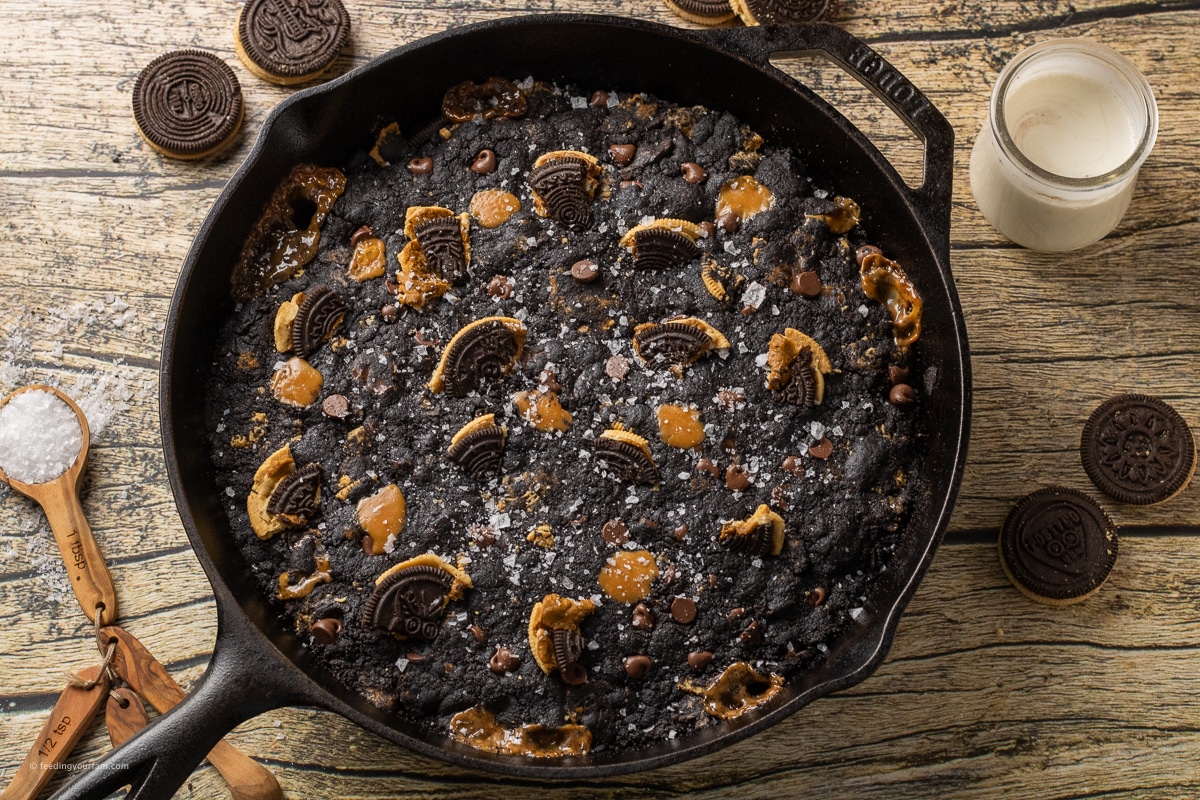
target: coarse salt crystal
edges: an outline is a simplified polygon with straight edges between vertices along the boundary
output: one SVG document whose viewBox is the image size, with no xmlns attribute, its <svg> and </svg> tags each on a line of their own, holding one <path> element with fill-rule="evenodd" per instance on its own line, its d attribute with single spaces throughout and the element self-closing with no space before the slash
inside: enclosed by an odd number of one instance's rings
<svg viewBox="0 0 1200 800">
<path fill-rule="evenodd" d="M 58 477 L 74 464 L 82 447 L 82 431 L 76 413 L 55 394 L 47 390 L 33 389 L 16 395 L 0 409 L 0 466 L 11 479 L 30 484 L 40 484 Z"/>
</svg>

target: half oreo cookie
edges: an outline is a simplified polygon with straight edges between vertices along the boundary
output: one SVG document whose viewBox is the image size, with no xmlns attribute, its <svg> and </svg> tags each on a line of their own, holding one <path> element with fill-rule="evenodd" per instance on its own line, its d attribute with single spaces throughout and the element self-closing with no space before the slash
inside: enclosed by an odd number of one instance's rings
<svg viewBox="0 0 1200 800">
<path fill-rule="evenodd" d="M 210 154 L 231 140 L 243 121 L 244 105 L 240 85 L 232 69 L 219 58 L 209 53 L 195 50 L 179 50 L 159 56 L 143 69 L 134 83 L 132 102 L 134 118 L 139 132 L 154 149 L 166 155 L 183 159 L 198 159 Z"/>
<path fill-rule="evenodd" d="M 1036 601 L 1051 605 L 1067 605 L 1082 601 L 1098 591 L 1112 570 L 1118 551 L 1117 527 L 1101 508 L 1085 494 L 1068 488 L 1052 486 L 1031 493 L 1018 502 L 1008 515 L 1001 529 L 998 546 L 1001 563 L 1007 576 L 1022 593 Z"/>
<path fill-rule="evenodd" d="M 1085 425 L 1081 437 L 1080 449 L 1083 468 L 1097 488 L 1118 501 L 1140 505 L 1160 504 L 1178 494 L 1188 483 L 1195 471 L 1196 451 L 1193 437 L 1187 424 L 1177 411 L 1159 398 L 1140 394 L 1124 394 L 1109 399 L 1096 408 Z"/>
</svg>

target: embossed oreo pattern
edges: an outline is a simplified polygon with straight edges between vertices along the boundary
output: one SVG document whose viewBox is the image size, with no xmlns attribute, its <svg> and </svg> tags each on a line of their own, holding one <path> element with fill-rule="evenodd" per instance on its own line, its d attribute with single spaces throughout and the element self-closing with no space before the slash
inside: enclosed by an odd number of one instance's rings
<svg viewBox="0 0 1200 800">
<path fill-rule="evenodd" d="M 1139 394 L 1127 394 L 1114 397 L 1104 402 L 1092 413 L 1083 430 L 1080 447 L 1082 466 L 1097 488 L 1119 501 L 1133 504 L 1146 505 L 1161 502 L 1175 495 L 1189 480 L 1195 468 L 1195 447 L 1193 437 L 1186 423 L 1174 408 L 1158 398 Z"/>
<path fill-rule="evenodd" d="M 756 24 L 780 24 L 813 22 L 822 18 L 827 10 L 830 0 L 741 0 Z"/>
<path fill-rule="evenodd" d="M 246 55 L 263 70 L 274 75 L 289 77 L 298 77 L 322 71 L 332 63 L 348 39 L 350 18 L 340 0 L 248 0 L 239 18 L 238 35 Z"/>
<path fill-rule="evenodd" d="M 1010 511 L 1001 530 L 999 543 L 1001 558 L 1012 579 L 1034 596 L 1054 600 L 1070 600 L 1084 597 L 1099 587 L 1109 575 L 1116 558 L 1118 546 L 1117 528 L 1101 508 L 1084 494 L 1064 487 L 1048 487 L 1027 495 Z"/>
<path fill-rule="evenodd" d="M 701 17 L 720 18 L 728 18 L 733 16 L 734 12 L 728 0 L 671 0 L 671 4 L 677 7 L 684 12 Z"/>
<path fill-rule="evenodd" d="M 216 56 L 202 51 L 182 50 L 161 55 L 145 67 L 135 82 L 132 99 L 135 121 L 142 134 L 155 146 L 169 152 L 184 155 L 198 154 L 214 148 L 233 134 L 243 117 L 243 100 L 240 86 L 233 71 Z"/>
</svg>

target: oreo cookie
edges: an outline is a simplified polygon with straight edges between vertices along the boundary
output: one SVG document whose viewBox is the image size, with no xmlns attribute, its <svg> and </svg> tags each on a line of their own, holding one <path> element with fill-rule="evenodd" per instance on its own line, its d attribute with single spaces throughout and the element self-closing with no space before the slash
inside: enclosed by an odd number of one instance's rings
<svg viewBox="0 0 1200 800">
<path fill-rule="evenodd" d="M 761 25 L 808 23 L 820 20 L 826 13 L 830 4 L 829 0 L 731 0 L 732 8 L 745 24 L 750 26 Z"/>
<path fill-rule="evenodd" d="M 665 0 L 667 6 L 675 13 L 683 19 L 702 25 L 717 25 L 733 19 L 736 15 L 729 0 Z"/>
<path fill-rule="evenodd" d="M 260 79 L 282 85 L 298 84 L 316 78 L 333 63 L 348 39 L 351 20 L 340 0 L 247 0 L 240 13 L 235 32 L 236 52 L 247 68 Z"/>
<path fill-rule="evenodd" d="M 1097 488 L 1118 501 L 1140 505 L 1158 504 L 1174 497 L 1187 485 L 1195 471 L 1196 455 L 1194 439 L 1187 424 L 1177 411 L 1159 398 L 1140 394 L 1124 394 L 1109 399 L 1096 408 L 1085 425 L 1081 436 L 1080 451 L 1083 468 Z"/>
<path fill-rule="evenodd" d="M 1082 601 L 1095 593 L 1111 573 L 1118 551 L 1118 533 L 1115 524 L 1095 502 L 1082 493 L 1068 488 L 1052 486 L 1031 493 L 1018 502 L 1009 513 L 1001 529 L 998 546 L 1001 564 L 1008 577 L 1021 592 L 1032 599 L 1050 605 L 1068 605 Z"/>
<path fill-rule="evenodd" d="M 166 155 L 183 159 L 198 159 L 210 154 L 229 142 L 240 127 L 244 114 L 244 104 L 240 85 L 232 69 L 220 59 L 210 53 L 194 50 L 179 50 L 159 56 L 142 70 L 135 82 L 132 97 L 134 120 L 139 132 L 154 149 Z"/>
</svg>

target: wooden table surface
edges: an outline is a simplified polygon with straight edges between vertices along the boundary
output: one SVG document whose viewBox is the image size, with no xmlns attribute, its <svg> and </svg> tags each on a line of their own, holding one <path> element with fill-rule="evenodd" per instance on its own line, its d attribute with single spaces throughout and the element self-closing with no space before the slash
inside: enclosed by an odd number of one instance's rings
<svg viewBox="0 0 1200 800">
<path fill-rule="evenodd" d="M 1103 502 L 1122 528 L 1121 558 L 1104 590 L 1085 604 L 1057 610 L 1029 602 L 1007 583 L 995 556 L 995 532 L 1013 500 L 1050 481 L 1094 492 L 1080 468 L 1076 444 L 1083 421 L 1098 402 L 1118 391 L 1139 390 L 1163 396 L 1200 427 L 1200 228 L 1196 199 L 1200 178 L 1200 2 L 1185 0 L 840 0 L 831 19 L 876 47 L 934 100 L 958 133 L 951 256 L 972 343 L 976 396 L 970 458 L 950 533 L 901 623 L 888 661 L 868 681 L 808 707 L 769 731 L 704 759 L 629 777 L 564 786 L 494 778 L 417 757 L 328 713 L 292 708 L 253 719 L 230 736 L 233 743 L 275 771 L 288 797 L 491 797 L 589 798 L 693 794 L 704 797 L 1197 797 L 1200 788 L 1200 480 L 1165 505 L 1148 509 Z M 231 37 L 238 0 L 5 0 L 0 5 L 0 241 L 0 394 L 28 382 L 53 382 L 89 402 L 96 434 L 82 499 L 116 580 L 124 622 L 186 686 L 203 672 L 217 632 L 211 591 L 180 526 L 164 473 L 157 419 L 159 349 L 169 296 L 194 232 L 274 105 L 293 91 L 262 83 L 237 62 Z M 1117 47 L 1148 77 L 1160 104 L 1161 128 L 1126 219 L 1100 244 L 1066 255 L 1038 255 L 1007 243 L 981 218 L 968 187 L 966 163 L 999 69 L 1028 44 L 1062 36 L 1083 36 Z M 89 627 L 64 586 L 39 508 L 0 488 L 0 775 L 9 776 L 42 726 L 69 669 L 94 663 Z M 234 68 L 248 101 L 244 131 L 234 148 L 198 164 L 164 160 L 137 136 L 130 113 L 130 90 L 140 68 L 161 52 L 185 46 L 214 52 Z M 398 45 L 464 23 L 529 12 L 568 11 L 616 13 L 685 26 L 658 0 L 345 0 L 354 24 L 352 42 L 329 74 L 340 74 Z M 851 79 L 818 60 L 786 64 L 868 131 L 907 176 L 919 174 L 920 144 Z M 200 768 L 180 797 L 227 797 L 213 769 Z M 109 747 L 97 724 L 76 753 L 76 763 L 95 762 Z"/>
</svg>

